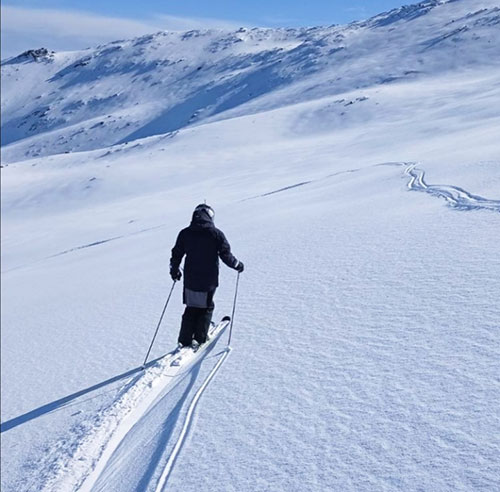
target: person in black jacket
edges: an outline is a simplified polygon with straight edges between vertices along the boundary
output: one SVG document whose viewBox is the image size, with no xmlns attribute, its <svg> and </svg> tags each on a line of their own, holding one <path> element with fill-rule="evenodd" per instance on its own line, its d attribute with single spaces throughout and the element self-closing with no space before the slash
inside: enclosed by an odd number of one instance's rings
<svg viewBox="0 0 500 492">
<path fill-rule="evenodd" d="M 183 302 L 186 306 L 183 316 L 178 341 L 183 346 L 191 345 L 193 338 L 199 345 L 206 341 L 214 307 L 213 299 L 219 281 L 219 258 L 228 266 L 242 273 L 245 266 L 233 256 L 228 242 L 223 232 L 216 228 L 213 221 L 214 211 L 211 207 L 203 203 L 195 208 L 190 226 L 179 232 L 176 243 L 172 250 L 172 254 L 170 262 L 170 274 L 173 280 L 177 281 L 181 279 L 180 264 L 185 254 Z"/>
</svg>

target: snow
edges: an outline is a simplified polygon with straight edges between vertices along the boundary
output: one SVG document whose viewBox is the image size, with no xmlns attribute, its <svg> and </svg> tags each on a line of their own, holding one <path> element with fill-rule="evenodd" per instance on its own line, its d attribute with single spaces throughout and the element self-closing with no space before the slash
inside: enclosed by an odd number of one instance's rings
<svg viewBox="0 0 500 492">
<path fill-rule="evenodd" d="M 168 273 L 169 253 L 179 229 L 188 223 L 193 207 L 205 199 L 216 209 L 216 221 L 247 268 L 241 277 L 231 352 L 201 398 L 167 482 L 167 490 L 496 490 L 500 487 L 499 308 L 500 96 L 498 1 L 427 1 L 359 23 L 327 28 L 160 33 L 74 53 L 56 53 L 47 60 L 2 63 L 2 490 L 156 490 L 196 394 L 225 353 L 226 334 L 194 365 L 169 380 L 163 359 L 138 372 L 171 285 Z M 180 288 L 174 294 L 151 356 L 154 360 L 174 348 L 182 308 Z M 231 312 L 236 273 L 223 267 L 216 299 L 216 319 Z M 50 110 L 40 117 L 32 113 L 44 107 Z"/>
</svg>

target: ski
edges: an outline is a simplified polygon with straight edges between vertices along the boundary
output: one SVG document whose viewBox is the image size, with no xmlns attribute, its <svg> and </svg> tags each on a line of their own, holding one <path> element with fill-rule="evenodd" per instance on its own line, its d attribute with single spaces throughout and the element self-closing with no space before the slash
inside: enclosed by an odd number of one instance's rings
<svg viewBox="0 0 500 492">
<path fill-rule="evenodd" d="M 217 325 L 212 323 L 208 332 L 207 341 L 201 345 L 181 347 L 175 354 L 174 359 L 170 362 L 170 366 L 177 367 L 189 360 L 191 360 L 207 350 L 220 336 L 229 325 L 230 321 L 230 317 L 225 315 Z"/>
</svg>

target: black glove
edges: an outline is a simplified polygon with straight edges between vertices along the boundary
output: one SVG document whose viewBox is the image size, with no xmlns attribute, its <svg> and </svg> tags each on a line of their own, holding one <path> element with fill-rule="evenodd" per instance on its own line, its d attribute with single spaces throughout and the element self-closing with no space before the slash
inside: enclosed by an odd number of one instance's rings
<svg viewBox="0 0 500 492">
<path fill-rule="evenodd" d="M 172 270 L 170 271 L 170 275 L 172 279 L 172 280 L 177 281 L 181 280 L 182 276 L 181 271 L 177 269 L 178 270 Z"/>
<path fill-rule="evenodd" d="M 238 263 L 235 268 L 238 273 L 242 273 L 244 270 L 244 266 L 243 262 L 239 261 L 238 262 Z"/>
</svg>

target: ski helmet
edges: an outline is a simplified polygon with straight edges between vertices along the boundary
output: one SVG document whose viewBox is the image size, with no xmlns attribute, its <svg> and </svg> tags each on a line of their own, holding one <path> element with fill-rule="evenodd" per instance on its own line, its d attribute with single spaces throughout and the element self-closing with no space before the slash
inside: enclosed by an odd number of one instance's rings
<svg viewBox="0 0 500 492">
<path fill-rule="evenodd" d="M 213 219 L 215 215 L 214 209 L 210 206 L 206 204 L 200 204 L 195 208 L 194 212 L 201 212 L 203 211 L 207 213 L 211 219 Z"/>
</svg>

